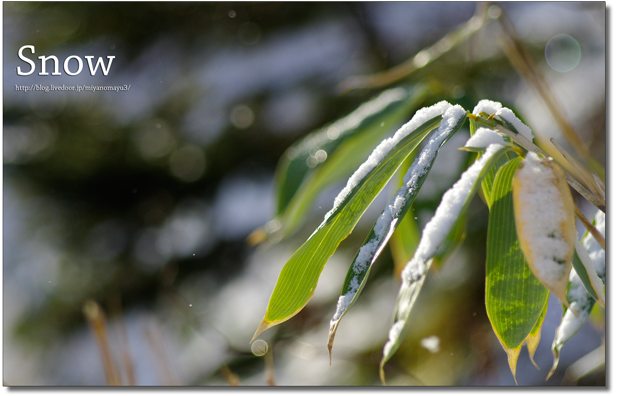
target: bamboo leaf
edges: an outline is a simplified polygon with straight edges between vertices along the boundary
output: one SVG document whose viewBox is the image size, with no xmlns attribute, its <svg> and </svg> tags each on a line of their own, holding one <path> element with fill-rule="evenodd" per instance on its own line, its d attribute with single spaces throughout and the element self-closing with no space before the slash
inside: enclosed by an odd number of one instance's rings
<svg viewBox="0 0 620 396">
<path fill-rule="evenodd" d="M 405 215 L 403 219 L 396 229 L 389 242 L 392 256 L 394 263 L 394 277 L 400 280 L 400 275 L 407 262 L 414 254 L 420 239 L 420 231 L 414 215 L 414 210 L 412 207 Z"/>
<path fill-rule="evenodd" d="M 452 107 L 446 111 L 439 127 L 431 136 L 428 142 L 409 168 L 403 180 L 403 184 L 382 212 L 353 261 L 346 276 L 335 313 L 330 323 L 328 346 L 331 362 L 331 352 L 334 339 L 339 323 L 350 307 L 354 304 L 365 285 L 372 266 L 396 229 L 408 212 L 434 163 L 439 150 L 464 124 L 466 114 L 462 107 L 457 105 Z"/>
<path fill-rule="evenodd" d="M 373 152 L 369 158 L 351 177 L 346 186 L 336 198 L 333 209 L 327 213 L 323 222 L 300 248 L 294 254 L 283 267 L 269 302 L 265 315 L 256 332 L 254 338 L 263 331 L 292 317 L 304 307 L 312 296 L 323 268 L 341 241 L 348 236 L 370 204 L 387 183 L 402 163 L 425 137 L 440 124 L 441 116 L 450 106 L 445 100 L 431 107 L 419 110 L 411 120 L 397 131 L 392 138 L 384 140 Z"/>
<path fill-rule="evenodd" d="M 576 272 L 578 267 L 574 265 L 569 278 L 569 283 L 567 291 L 567 298 L 570 304 L 570 309 L 565 310 L 561 322 L 556 331 L 555 337 L 552 345 L 552 349 L 554 356 L 554 363 L 547 377 L 548 380 L 558 367 L 561 348 L 578 332 L 586 321 L 594 306 L 596 301 Z M 583 240 L 583 244 L 595 266 L 597 275 L 604 283 L 606 278 L 605 259 L 605 251 L 594 239 L 591 234 L 587 234 Z M 605 235 L 605 214 L 599 211 L 596 216 L 594 223 L 601 234 Z"/>
<path fill-rule="evenodd" d="M 385 91 L 379 96 L 364 104 L 347 116 L 310 134 L 287 150 L 277 167 L 276 176 L 278 197 L 277 214 L 283 237 L 297 228 L 306 216 L 317 195 L 329 185 L 347 176 L 361 164 L 378 141 L 383 136 L 424 100 L 428 92 L 426 86 L 418 85 L 410 89 L 398 88 Z"/>
<path fill-rule="evenodd" d="M 414 215 L 414 209 L 410 208 L 406 213 L 400 223 L 396 228 L 392 236 L 389 240 L 390 247 L 394 264 L 394 276 L 400 280 L 400 274 L 410 257 L 412 257 L 419 242 L 420 236 L 420 231 Z M 408 174 L 409 168 L 415 158 L 414 152 L 399 169 L 398 178 L 403 181 Z M 402 185 L 396 185 L 396 192 Z"/>
<path fill-rule="evenodd" d="M 388 339 L 383 350 L 383 356 L 380 366 L 380 373 L 381 381 L 385 384 L 383 366 L 397 350 L 404 336 L 404 329 L 407 323 L 412 308 L 420 291 L 433 258 L 437 250 L 459 218 L 464 214 L 469 204 L 478 190 L 483 180 L 493 163 L 510 148 L 494 144 L 489 147 L 484 155 L 464 172 L 454 186 L 444 194 L 435 214 L 424 229 L 420 243 L 413 257 L 402 272 L 402 282 L 397 298 L 393 320 Z"/>
<path fill-rule="evenodd" d="M 485 298 L 488 316 L 495 333 L 508 356 L 510 366 L 516 383 L 516 361 L 523 342 L 531 333 L 540 318 L 550 292 L 536 278 L 532 273 L 521 250 L 516 230 L 513 206 L 512 183 L 514 173 L 522 159 L 518 158 L 510 161 L 500 168 L 495 178 L 489 202 L 490 213 L 487 235 L 487 246 Z"/>
<path fill-rule="evenodd" d="M 534 153 L 529 152 L 515 173 L 513 183 L 514 215 L 516 220 L 516 228 L 520 246 L 532 272 L 565 306 L 569 305 L 565 296 L 574 248 L 576 231 L 575 226 L 575 209 L 570 191 L 562 170 L 554 161 L 540 157 Z"/>
</svg>

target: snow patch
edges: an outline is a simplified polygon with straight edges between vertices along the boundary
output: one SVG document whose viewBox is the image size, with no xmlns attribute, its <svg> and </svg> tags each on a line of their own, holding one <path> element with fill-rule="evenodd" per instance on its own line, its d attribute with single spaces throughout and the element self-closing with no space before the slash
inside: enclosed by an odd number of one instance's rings
<svg viewBox="0 0 620 396">
<path fill-rule="evenodd" d="M 484 99 L 479 101 L 473 110 L 473 114 L 478 115 L 482 112 L 487 113 L 485 114 L 491 115 L 496 114 L 502 107 L 502 103 L 493 101 L 490 100 Z"/>
<path fill-rule="evenodd" d="M 428 350 L 428 351 L 432 353 L 436 353 L 440 350 L 439 346 L 440 344 L 440 340 L 438 336 L 432 335 L 422 339 L 420 342 L 421 346 Z"/>
<path fill-rule="evenodd" d="M 383 351 L 383 357 L 388 356 L 390 351 L 395 344 L 405 324 L 405 320 L 397 320 L 392 326 L 389 331 L 388 340 L 384 346 Z"/>
<path fill-rule="evenodd" d="M 505 144 L 503 137 L 498 133 L 488 128 L 480 128 L 476 130 L 473 136 L 469 139 L 465 145 L 465 147 L 478 148 L 485 148 L 492 144 Z"/>
<path fill-rule="evenodd" d="M 602 249 L 590 232 L 584 239 L 583 244 L 589 253 L 594 265 L 596 273 L 599 277 L 603 278 L 605 273 L 605 250 Z M 605 237 L 605 213 L 599 210 L 595 217 L 596 223 L 595 228 L 600 232 L 603 237 Z"/>
<path fill-rule="evenodd" d="M 512 124 L 516 129 L 519 134 L 522 135 L 532 142 L 533 136 L 531 129 L 526 125 L 515 115 L 511 109 L 503 107 L 497 112 L 495 114 L 500 117 L 504 120 Z"/>
<path fill-rule="evenodd" d="M 562 237 L 562 224 L 566 219 L 566 212 L 560 190 L 555 186 L 556 177 L 550 167 L 543 165 L 543 160 L 530 151 L 523 162 L 523 166 L 519 174 L 520 183 L 522 187 L 517 198 L 523 207 L 520 220 L 522 224 L 522 236 L 532 253 L 534 266 L 537 270 L 540 278 L 553 283 L 561 280 L 569 263 L 563 262 L 568 255 L 567 251 L 570 247 Z M 554 203 L 551 205 L 541 205 L 541 203 Z"/>
</svg>

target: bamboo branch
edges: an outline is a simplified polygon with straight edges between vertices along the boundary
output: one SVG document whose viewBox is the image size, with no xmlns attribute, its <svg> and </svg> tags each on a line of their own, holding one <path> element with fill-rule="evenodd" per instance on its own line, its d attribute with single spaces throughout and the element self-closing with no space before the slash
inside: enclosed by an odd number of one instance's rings
<svg viewBox="0 0 620 396">
<path fill-rule="evenodd" d="M 527 150 L 549 157 L 551 156 L 549 155 L 522 135 L 515 133 L 502 125 L 497 123 L 497 121 L 491 122 L 483 117 L 477 116 L 471 113 L 467 116 L 478 122 L 507 135 L 517 143 Z M 566 169 L 563 169 L 567 179 L 567 182 L 580 194 L 604 213 L 606 209 L 605 202 L 601 201 L 596 195 L 591 192 L 578 181 L 573 178 Z"/>
<path fill-rule="evenodd" d="M 498 18 L 501 11 L 497 6 L 490 8 L 486 2 L 479 9 L 474 16 L 455 30 L 450 32 L 441 39 L 431 46 L 424 49 L 419 52 L 413 57 L 389 70 L 368 75 L 354 76 L 348 78 L 337 86 L 337 91 L 344 94 L 356 89 L 368 89 L 385 87 L 411 75 L 416 71 L 426 66 L 451 50 L 457 44 L 471 36 L 487 24 L 489 20 Z"/>
<path fill-rule="evenodd" d="M 501 46 L 509 60 L 522 78 L 533 86 L 540 96 L 551 114 L 568 140 L 580 157 L 586 161 L 589 168 L 602 172 L 605 171 L 596 160 L 591 156 L 587 146 L 570 123 L 565 112 L 542 72 L 533 58 L 526 48 L 509 19 L 504 13 L 501 13 L 498 19 L 504 33 L 504 44 Z"/>
</svg>

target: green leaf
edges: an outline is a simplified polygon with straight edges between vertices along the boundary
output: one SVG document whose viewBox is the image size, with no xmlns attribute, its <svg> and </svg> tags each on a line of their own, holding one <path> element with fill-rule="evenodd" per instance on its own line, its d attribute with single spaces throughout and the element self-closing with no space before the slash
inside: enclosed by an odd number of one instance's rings
<svg viewBox="0 0 620 396">
<path fill-rule="evenodd" d="M 554 356 L 554 363 L 547 377 L 548 380 L 556 369 L 559 363 L 560 352 L 564 345 L 580 330 L 587 320 L 592 310 L 596 303 L 596 293 L 592 294 L 582 280 L 576 271 L 577 267 L 574 260 L 567 290 L 567 299 L 570 304 L 570 309 L 565 309 L 561 322 L 556 332 L 552 345 L 552 349 Z M 604 284 L 606 279 L 605 258 L 605 252 L 592 236 L 589 232 L 583 239 L 583 245 L 586 249 L 589 255 L 591 260 L 595 262 L 596 271 L 597 275 Z M 599 211 L 593 223 L 602 235 L 605 236 L 605 213 Z M 574 258 L 579 259 L 577 253 Z"/>
<path fill-rule="evenodd" d="M 516 230 L 513 202 L 512 183 L 515 171 L 522 159 L 516 158 L 505 164 L 496 175 L 489 203 L 490 212 L 487 236 L 486 283 L 485 298 L 488 316 L 494 331 L 508 355 L 512 373 L 516 380 L 516 360 L 523 342 L 527 338 L 539 319 L 548 299 L 549 291 L 539 282 L 531 271 L 521 250 Z"/>
<path fill-rule="evenodd" d="M 489 169 L 509 148 L 497 145 L 491 145 L 482 158 L 469 167 L 451 189 L 444 194 L 434 216 L 425 227 L 417 250 L 412 259 L 402 272 L 402 283 L 397 298 L 392 326 L 389 332 L 389 338 L 383 349 L 383 358 L 380 365 L 380 377 L 384 384 L 385 380 L 383 368 L 385 364 L 398 348 L 404 336 L 404 329 L 408 321 L 411 310 L 417 298 L 435 254 L 460 217 L 464 215 L 469 204 L 478 190 Z"/>
<path fill-rule="evenodd" d="M 409 89 L 398 88 L 387 91 L 363 105 L 347 116 L 309 135 L 289 148 L 278 164 L 276 175 L 278 197 L 277 214 L 281 226 L 280 233 L 283 237 L 296 229 L 305 218 L 318 194 L 331 184 L 351 174 L 367 157 L 371 150 L 383 136 L 424 100 L 428 92 L 425 86 L 419 85 Z"/>
<path fill-rule="evenodd" d="M 328 348 L 331 361 L 331 353 L 333 342 L 339 323 L 350 307 L 355 303 L 366 283 L 372 266 L 388 242 L 395 230 L 408 212 L 433 165 L 439 150 L 462 126 L 465 120 L 465 111 L 459 106 L 455 106 L 447 110 L 438 129 L 433 133 L 428 142 L 409 168 L 403 180 L 403 184 L 382 212 L 353 261 L 346 276 L 335 313 L 330 323 L 328 342 Z"/>
<path fill-rule="evenodd" d="M 295 253 L 283 267 L 269 302 L 265 316 L 258 328 L 255 337 L 263 331 L 292 317 L 304 307 L 312 296 L 324 266 L 342 240 L 350 234 L 361 216 L 406 158 L 431 131 L 437 128 L 441 120 L 441 115 L 433 116 L 444 112 L 449 104 L 443 101 L 432 108 L 419 110 L 412 120 L 397 131 L 394 137 L 381 143 L 369 158 L 349 180 L 347 186 L 337 197 L 333 208 L 325 217 L 323 222 L 310 237 Z M 393 148 L 386 150 L 397 141 Z M 420 127 L 414 128 L 421 123 Z"/>
</svg>

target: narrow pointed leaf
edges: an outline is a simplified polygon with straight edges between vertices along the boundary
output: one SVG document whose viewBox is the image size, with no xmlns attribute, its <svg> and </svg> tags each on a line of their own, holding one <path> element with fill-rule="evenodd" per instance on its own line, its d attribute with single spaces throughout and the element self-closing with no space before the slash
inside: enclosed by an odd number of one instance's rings
<svg viewBox="0 0 620 396">
<path fill-rule="evenodd" d="M 523 343 L 539 320 L 549 295 L 549 290 L 538 281 L 531 271 L 521 250 L 516 230 L 513 204 L 512 183 L 515 170 L 521 161 L 520 157 L 510 161 L 500 168 L 495 178 L 489 202 L 489 225 L 487 233 L 486 279 L 485 298 L 488 317 L 495 333 L 504 349 L 507 351 L 512 370 L 512 361 L 514 353 L 518 353 Z M 516 380 L 516 365 L 512 373 Z"/>
<path fill-rule="evenodd" d="M 363 104 L 349 115 L 309 135 L 288 149 L 278 165 L 276 173 L 278 200 L 277 214 L 281 225 L 281 233 L 285 235 L 291 232 L 303 221 L 316 197 L 321 191 L 331 184 L 346 177 L 361 164 L 382 137 L 426 98 L 427 90 L 425 86 L 419 85 L 409 89 L 397 88 L 386 91 L 370 101 Z"/>
<path fill-rule="evenodd" d="M 335 313 L 330 323 L 328 342 L 328 348 L 331 361 L 331 352 L 334 338 L 340 321 L 350 307 L 354 304 L 366 283 L 371 268 L 394 232 L 409 210 L 433 165 L 439 150 L 461 127 L 464 123 L 466 113 L 461 106 L 455 105 L 446 111 L 439 127 L 431 136 L 428 142 L 409 168 L 400 188 L 384 209 L 353 261 L 346 276 Z"/>
<path fill-rule="evenodd" d="M 548 380 L 558 367 L 561 348 L 578 332 L 586 321 L 596 302 L 576 272 L 577 266 L 574 266 L 571 272 L 567 292 L 567 298 L 570 304 L 570 309 L 565 310 L 560 324 L 556 332 L 554 340 L 552 344 L 552 349 L 554 356 L 554 363 L 547 377 Z M 597 275 L 604 284 L 606 278 L 605 259 L 605 252 L 590 234 L 584 237 L 583 244 L 587 251 L 590 258 L 594 263 Z M 605 214 L 599 211 L 595 219 L 595 224 L 600 233 L 605 235 Z"/>
<path fill-rule="evenodd" d="M 396 228 L 390 240 L 390 249 L 392 253 L 392 259 L 394 262 L 394 277 L 400 280 L 400 273 L 403 269 L 413 254 L 420 240 L 420 231 L 415 218 L 413 206 L 411 207 Z M 409 168 L 415 159 L 415 153 L 412 153 L 403 164 L 398 171 L 398 179 L 404 180 L 409 172 Z M 402 185 L 402 183 L 395 187 L 394 195 Z"/>
<path fill-rule="evenodd" d="M 404 216 L 402 220 L 395 230 L 389 241 L 390 248 L 394 265 L 394 277 L 400 280 L 400 274 L 407 262 L 413 255 L 420 239 L 420 231 L 414 214 L 415 210 L 412 206 Z M 415 151 L 406 160 L 398 171 L 397 178 L 402 183 L 395 184 L 394 195 L 403 184 L 402 182 L 406 177 L 409 172 L 410 167 L 417 156 Z"/>
<path fill-rule="evenodd" d="M 441 102 L 431 107 L 419 110 L 411 120 L 397 131 L 392 138 L 384 140 L 373 152 L 369 158 L 351 177 L 346 186 L 336 198 L 333 209 L 327 213 L 323 222 L 300 248 L 294 254 L 283 267 L 271 297 L 264 317 L 254 337 L 266 329 L 289 319 L 302 309 L 312 296 L 324 266 L 342 240 L 350 234 L 364 212 L 387 183 L 402 163 L 425 137 L 440 124 L 441 116 L 451 106 L 446 102 Z"/>
<path fill-rule="evenodd" d="M 438 249 L 457 221 L 466 211 L 469 204 L 479 189 L 483 179 L 494 162 L 507 151 L 508 147 L 492 144 L 487 150 L 485 154 L 465 171 L 451 189 L 444 194 L 434 216 L 425 227 L 417 250 L 413 257 L 402 272 L 402 282 L 397 298 L 393 320 L 388 339 L 383 350 L 383 356 L 380 366 L 380 377 L 385 384 L 383 368 L 385 364 L 398 348 L 404 336 L 404 330 L 410 314 L 424 281 L 432 260 Z"/>
<path fill-rule="evenodd" d="M 407 262 L 414 254 L 419 242 L 420 236 L 420 231 L 414 215 L 414 209 L 410 208 L 405 215 L 392 236 L 389 241 L 391 253 L 394 263 L 394 277 L 400 280 L 400 275 Z"/>
</svg>

